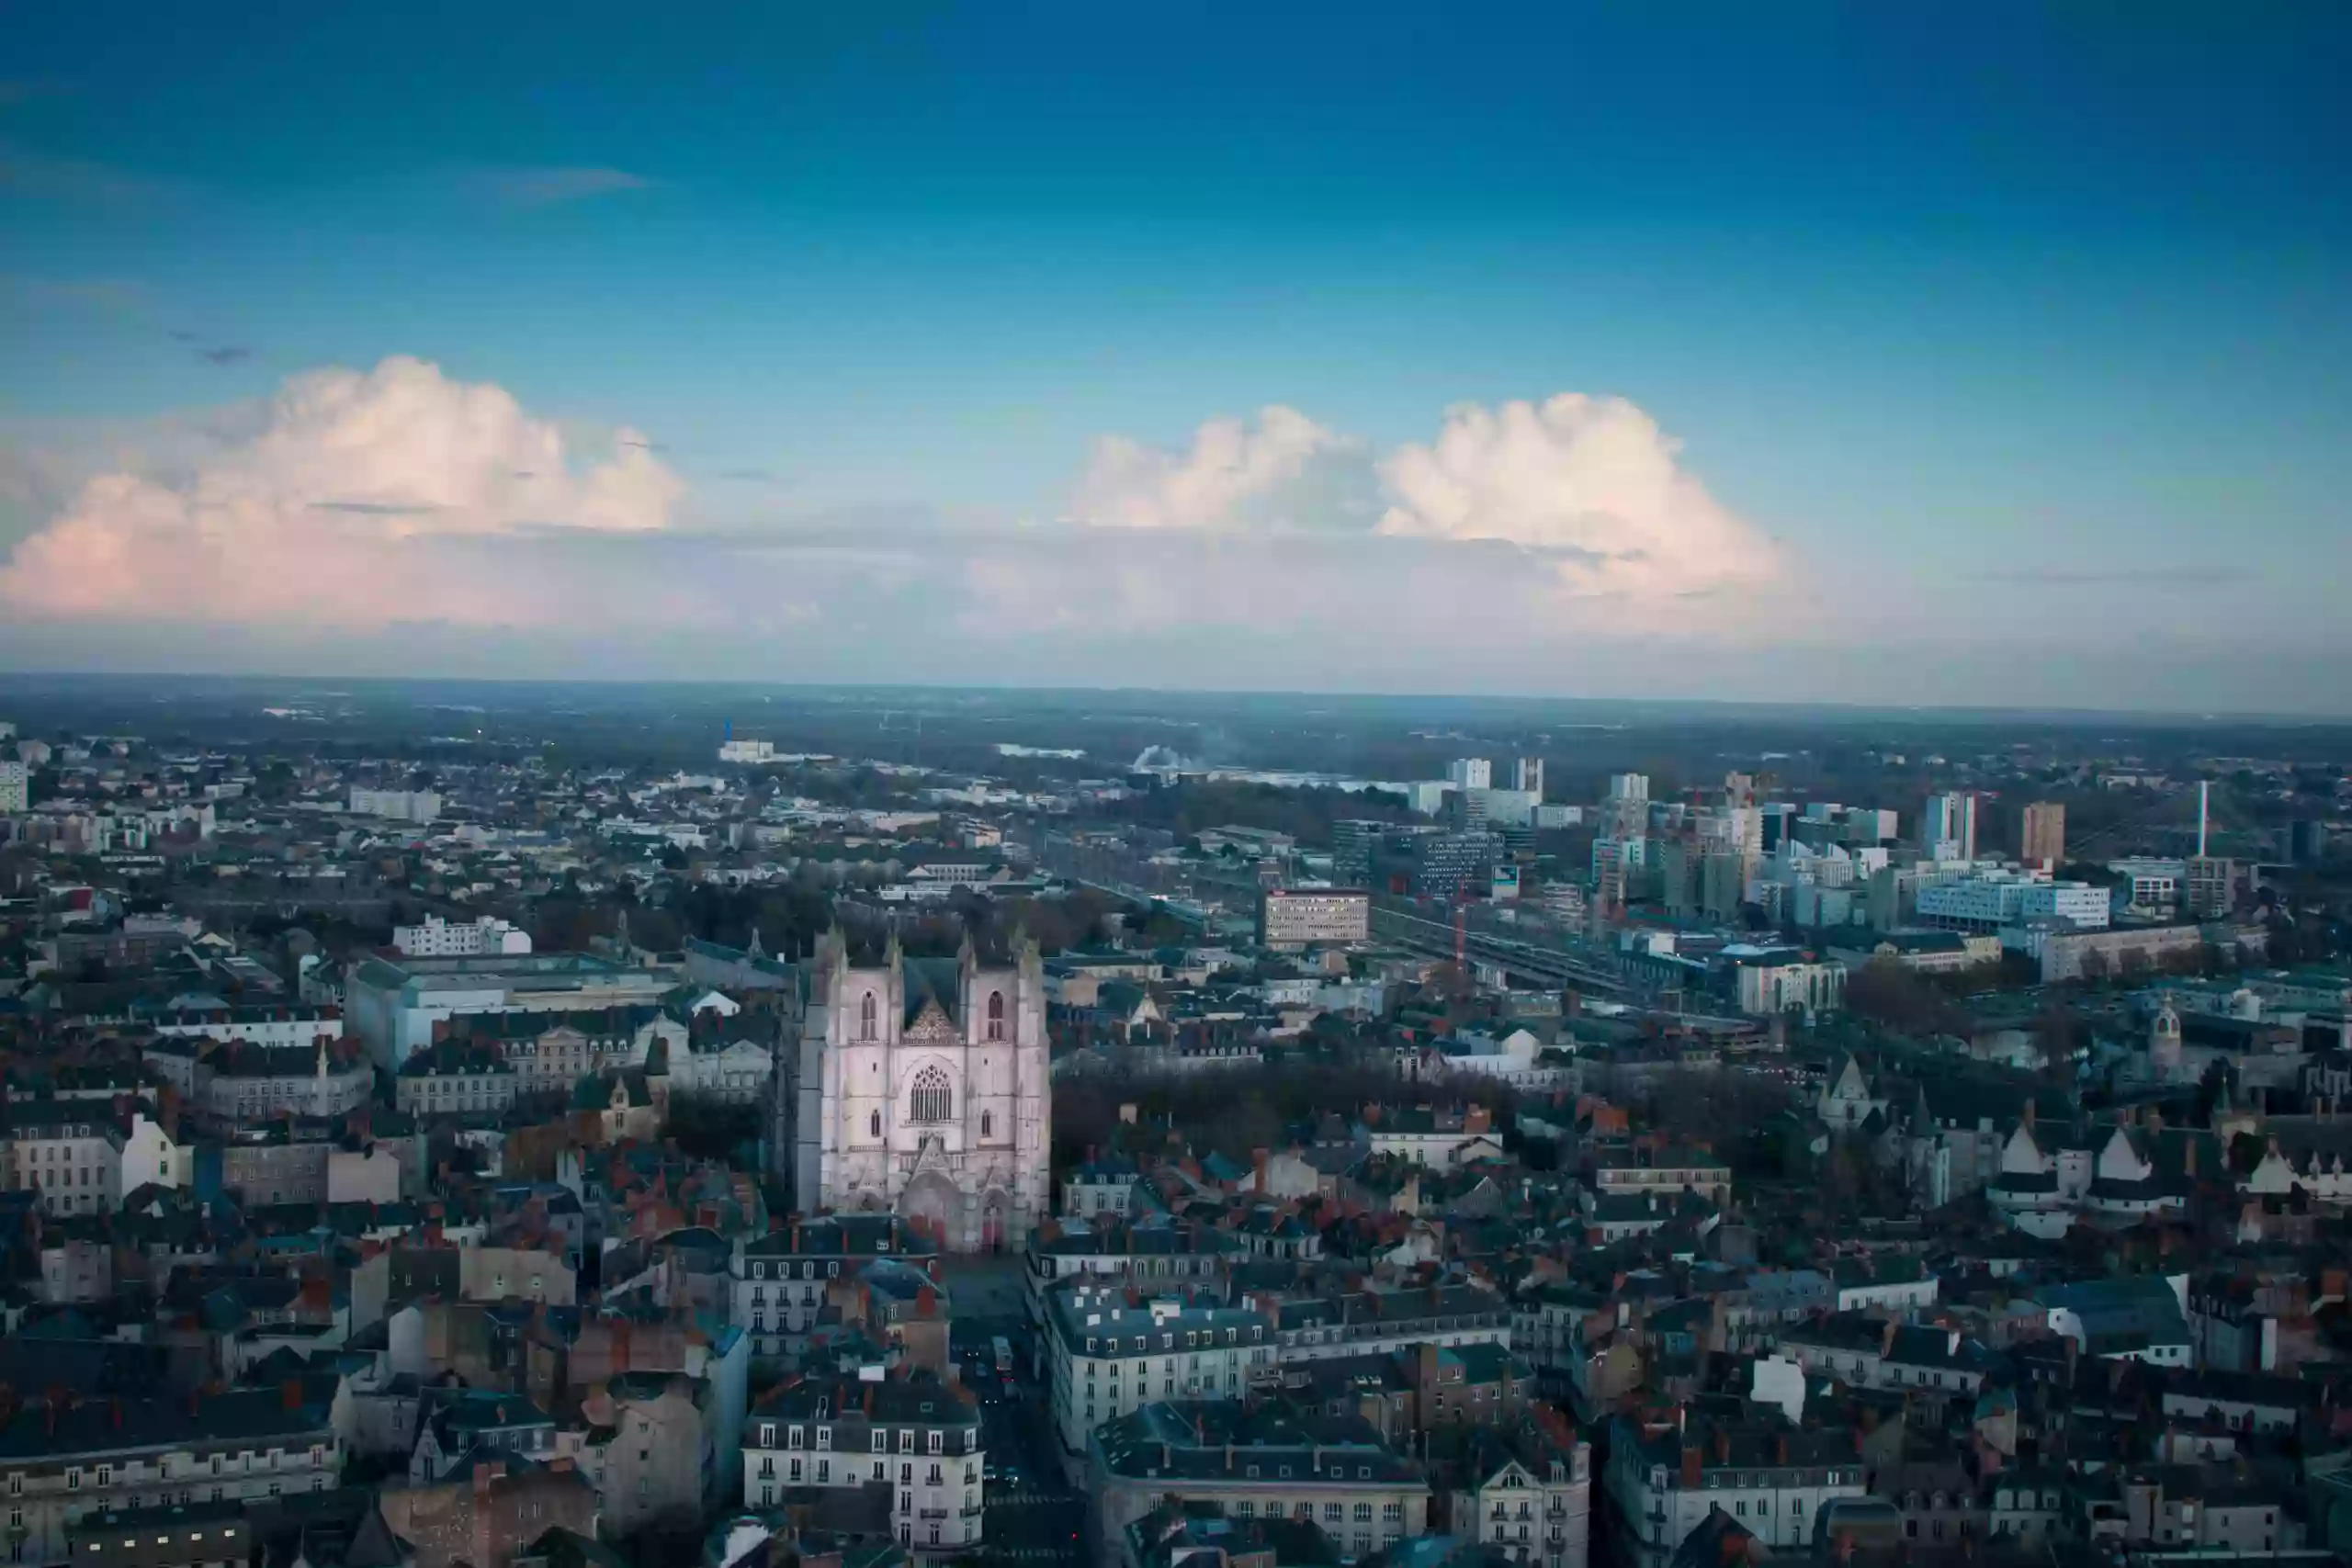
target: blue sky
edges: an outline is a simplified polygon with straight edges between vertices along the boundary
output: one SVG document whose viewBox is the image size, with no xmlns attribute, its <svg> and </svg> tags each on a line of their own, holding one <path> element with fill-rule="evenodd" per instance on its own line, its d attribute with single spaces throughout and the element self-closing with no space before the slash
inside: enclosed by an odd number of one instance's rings
<svg viewBox="0 0 2352 1568">
<path fill-rule="evenodd" d="M 7 664 L 398 669 L 425 641 L 437 670 L 1126 682 L 2338 710 L 2352 396 L 2352 113 L 2338 87 L 2352 13 L 2318 6 L 1874 6 L 552 7 L 486 27 L 480 8 L 94 6 L 20 17 L 0 99 L 0 635 Z M 505 480 L 552 431 L 568 483 Z"/>
</svg>

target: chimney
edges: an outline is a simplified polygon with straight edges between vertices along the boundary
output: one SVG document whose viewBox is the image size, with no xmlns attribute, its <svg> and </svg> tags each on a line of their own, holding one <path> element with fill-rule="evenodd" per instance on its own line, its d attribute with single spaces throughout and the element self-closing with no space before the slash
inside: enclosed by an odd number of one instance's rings
<svg viewBox="0 0 2352 1568">
<path fill-rule="evenodd" d="M 2193 1132 L 2185 1139 L 2183 1156 L 2184 1174 L 2193 1181 L 2198 1176 L 2198 1140 Z"/>
<path fill-rule="evenodd" d="M 1262 1195 L 1267 1191 L 1267 1168 L 1270 1156 L 1270 1150 L 1261 1147 L 1252 1150 L 1254 1175 L 1254 1190 Z"/>
<path fill-rule="evenodd" d="M 488 1495 L 493 1482 L 503 1475 L 503 1464 L 488 1461 L 479 1461 L 474 1465 L 472 1475 L 474 1490 L 478 1495 Z"/>
<path fill-rule="evenodd" d="M 1698 1447 L 1687 1446 L 1681 1450 L 1680 1465 L 1680 1483 L 1683 1490 L 1695 1490 L 1702 1485 L 1702 1454 Z"/>
</svg>

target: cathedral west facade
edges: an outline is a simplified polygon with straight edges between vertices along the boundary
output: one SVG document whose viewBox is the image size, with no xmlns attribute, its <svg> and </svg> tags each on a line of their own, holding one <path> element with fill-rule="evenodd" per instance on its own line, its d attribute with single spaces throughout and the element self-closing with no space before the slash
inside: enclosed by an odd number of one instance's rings
<svg viewBox="0 0 2352 1568">
<path fill-rule="evenodd" d="M 951 1253 L 1013 1249 L 1049 1209 L 1050 1091 L 1042 963 L 1035 943 L 1016 939 L 1009 964 L 983 964 L 968 942 L 956 959 L 908 959 L 894 938 L 879 967 L 854 967 L 838 931 L 821 940 L 808 968 L 800 1038 L 779 1074 L 772 1144 L 798 1210 L 900 1213 Z"/>
</svg>

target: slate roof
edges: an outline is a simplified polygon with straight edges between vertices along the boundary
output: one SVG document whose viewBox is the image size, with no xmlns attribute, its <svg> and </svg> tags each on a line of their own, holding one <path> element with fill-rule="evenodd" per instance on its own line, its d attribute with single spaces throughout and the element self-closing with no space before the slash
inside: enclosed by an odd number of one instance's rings
<svg viewBox="0 0 2352 1568">
<path fill-rule="evenodd" d="M 56 1402 L 45 1396 L 28 1399 L 0 1428 L 0 1461 L 47 1461 L 68 1456 L 216 1442 L 306 1437 L 326 1430 L 340 1379 L 333 1374 L 291 1380 L 284 1385 L 186 1396 L 83 1398 L 70 1394 Z"/>
</svg>

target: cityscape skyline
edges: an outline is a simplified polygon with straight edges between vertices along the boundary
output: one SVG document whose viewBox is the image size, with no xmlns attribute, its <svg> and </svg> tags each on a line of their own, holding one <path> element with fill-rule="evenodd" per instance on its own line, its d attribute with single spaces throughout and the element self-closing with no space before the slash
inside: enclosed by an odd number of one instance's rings
<svg viewBox="0 0 2352 1568">
<path fill-rule="evenodd" d="M 153 17 L 128 29 L 104 6 L 31 18 L 0 96 L 0 668 L 1377 692 L 2321 716 L 2347 711 L 2328 672 L 2352 648 L 2330 592 L 2347 567 L 2346 208 L 2337 157 L 2352 129 L 2326 75 L 2346 19 L 2286 6 L 2117 20 L 1994 6 L 1962 17 L 1645 17 L 1586 7 L 1332 25 L 1333 13 L 1138 18 L 919 8 L 892 18 L 664 18 L 591 6 L 564 28 L 445 46 L 458 15 Z"/>
</svg>

